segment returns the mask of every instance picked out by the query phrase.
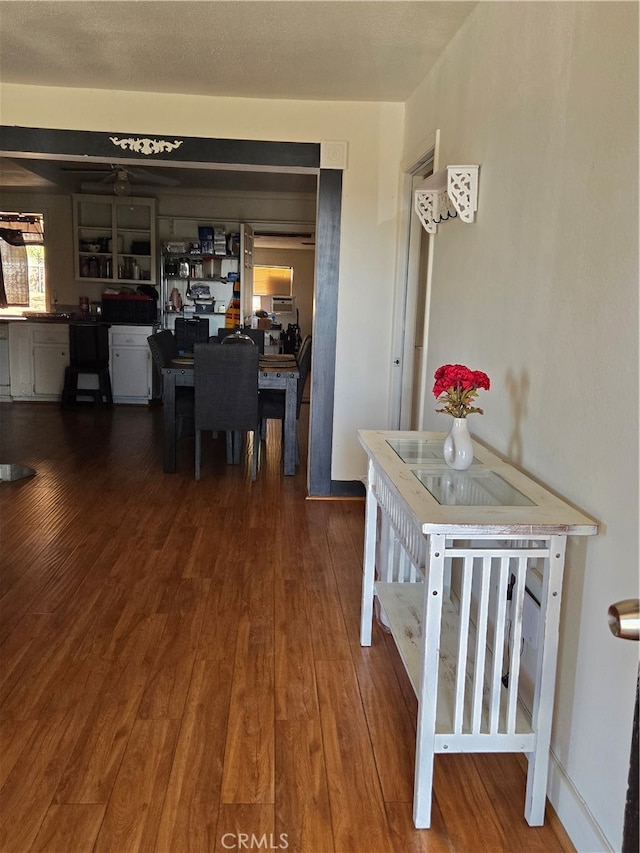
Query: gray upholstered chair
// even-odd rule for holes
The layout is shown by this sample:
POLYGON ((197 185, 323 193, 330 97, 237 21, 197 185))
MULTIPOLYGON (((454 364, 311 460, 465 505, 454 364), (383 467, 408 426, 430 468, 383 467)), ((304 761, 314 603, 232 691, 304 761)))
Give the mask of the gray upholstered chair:
POLYGON ((205 344, 196 344, 194 348, 195 422, 195 479, 200 480, 201 458, 201 431, 227 432, 227 462, 239 463, 242 433, 253 432, 253 450, 251 472, 251 479, 256 480, 260 439, 261 409, 258 390, 258 366, 259 352, 257 346, 225 346, 205 344))
MULTIPOLYGON (((285 409, 285 392, 278 390, 263 390, 260 394, 262 409, 262 420, 261 433, 262 437, 266 438, 266 419, 280 419, 284 427, 285 409)), ((312 343, 311 335, 307 335, 303 340, 296 358, 300 375, 297 384, 296 417, 299 420, 305 384, 311 367, 312 343)), ((297 448, 297 460, 299 463, 299 448, 297 448)))
MULTIPOLYGON (((152 335, 147 338, 154 366, 159 378, 159 387, 162 388, 162 369, 169 366, 172 358, 178 355, 177 341, 171 330, 162 330, 152 335)), ((178 436, 181 437, 186 423, 192 426, 194 413, 194 391, 193 387, 177 386, 176 391, 176 415, 178 436)))

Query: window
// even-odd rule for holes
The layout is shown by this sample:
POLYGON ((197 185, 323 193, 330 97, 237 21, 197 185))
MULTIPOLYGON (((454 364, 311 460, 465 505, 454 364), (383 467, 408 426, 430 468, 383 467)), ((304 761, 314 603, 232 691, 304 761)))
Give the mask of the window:
POLYGON ((253 294, 256 296, 272 296, 277 295, 288 296, 292 296, 293 267, 289 266, 254 266, 253 273, 253 294))
POLYGON ((18 314, 28 312, 43 312, 48 310, 46 294, 45 277, 44 219, 41 213, 0 212, 0 314, 18 314))

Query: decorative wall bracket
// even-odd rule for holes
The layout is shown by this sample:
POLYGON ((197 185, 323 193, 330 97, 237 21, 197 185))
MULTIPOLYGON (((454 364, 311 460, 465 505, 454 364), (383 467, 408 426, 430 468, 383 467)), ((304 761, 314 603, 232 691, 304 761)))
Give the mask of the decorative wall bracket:
POLYGON ((428 233, 437 233, 438 224, 451 218, 459 216, 462 221, 469 223, 473 222, 477 204, 478 177, 479 165, 453 165, 437 172, 427 178, 414 192, 415 210, 423 226, 428 233))

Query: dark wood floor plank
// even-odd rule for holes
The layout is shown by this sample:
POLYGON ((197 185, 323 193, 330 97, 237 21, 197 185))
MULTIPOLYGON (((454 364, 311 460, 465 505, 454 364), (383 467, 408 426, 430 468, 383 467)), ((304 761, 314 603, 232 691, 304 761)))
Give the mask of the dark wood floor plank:
POLYGON ((29 852, 30 853, 93 853, 95 841, 102 823, 106 806, 102 804, 66 804, 51 806, 46 815, 40 830, 29 852))
POLYGON ((114 784, 101 828, 97 838, 93 853, 121 853, 126 850, 132 850, 150 853, 154 848, 169 778, 174 749, 178 731, 178 721, 165 719, 161 720, 136 720, 114 784))
POLYGON ((230 804, 224 803, 220 805, 218 816, 218 828, 215 847, 209 848, 216 853, 226 853, 230 850, 289 850, 288 842, 286 838, 281 839, 275 832, 274 825, 274 806, 270 804, 230 804))
POLYGON ((243 803, 274 803, 274 663, 272 627, 252 624, 250 615, 242 615, 239 626, 229 716, 222 787, 222 802, 234 804, 243 803))
POLYGON ((405 705, 401 700, 399 687, 392 664, 383 645, 377 645, 367 649, 363 649, 355 657, 354 663, 366 718, 385 801, 392 802, 400 801, 411 802, 413 797, 413 781, 415 754, 415 726, 405 705))
POLYGON ((155 849, 156 853, 171 853, 186 849, 190 853, 208 853, 215 848, 218 811, 220 796, 233 667, 232 661, 197 661, 195 665, 165 798, 155 849))
POLYGON ((60 715, 54 715, 40 721, 20 754, 0 791, 0 850, 4 853, 22 853, 29 850, 44 820, 64 770, 67 757, 77 740, 82 715, 75 708, 60 715))
POLYGON ((276 580, 275 585, 275 610, 276 614, 275 649, 275 712, 277 720, 295 720, 318 719, 319 714, 315 678, 313 640, 307 629, 310 622, 309 606, 304 581, 299 580, 276 580))
POLYGON ((150 667, 148 661, 149 650, 158 646, 166 621, 165 615, 145 616, 134 614, 116 630, 122 631, 116 642, 120 652, 111 662, 102 686, 81 730, 75 747, 56 792, 55 803, 108 802, 125 749, 135 721, 135 717, 147 680, 150 667))
POLYGON ((210 585, 210 580, 191 579, 181 579, 170 613, 166 614, 166 626, 157 648, 150 653, 152 659, 151 670, 136 716, 141 719, 167 718, 179 720, 182 716, 191 678, 210 585))
POLYGON ((391 836, 385 811, 383 798, 360 697, 351 661, 322 661, 316 663, 322 729, 335 847, 341 853, 352 851, 391 851, 391 836))
POLYGON ((276 724, 276 798, 275 823, 276 837, 286 836, 288 848, 303 853, 332 853, 334 849, 332 823, 320 720, 303 720, 292 722, 288 720, 279 720, 276 724))

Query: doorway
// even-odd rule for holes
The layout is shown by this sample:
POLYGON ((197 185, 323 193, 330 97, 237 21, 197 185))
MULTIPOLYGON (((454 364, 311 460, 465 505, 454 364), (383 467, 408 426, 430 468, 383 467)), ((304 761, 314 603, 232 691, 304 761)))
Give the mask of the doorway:
POLYGON ((309 496, 332 496, 331 462, 333 431, 333 399, 335 383, 335 350, 337 323, 338 283, 341 220, 342 170, 321 168, 321 143, 277 143, 255 140, 227 140, 185 137, 170 142, 90 131, 74 131, 2 126, 2 156, 43 161, 59 159, 142 165, 162 165, 166 167, 237 170, 241 171, 313 173, 317 178, 315 285, 314 301, 316 308, 313 331, 312 406, 307 480, 309 496), (114 144, 119 146, 115 155, 114 144))

